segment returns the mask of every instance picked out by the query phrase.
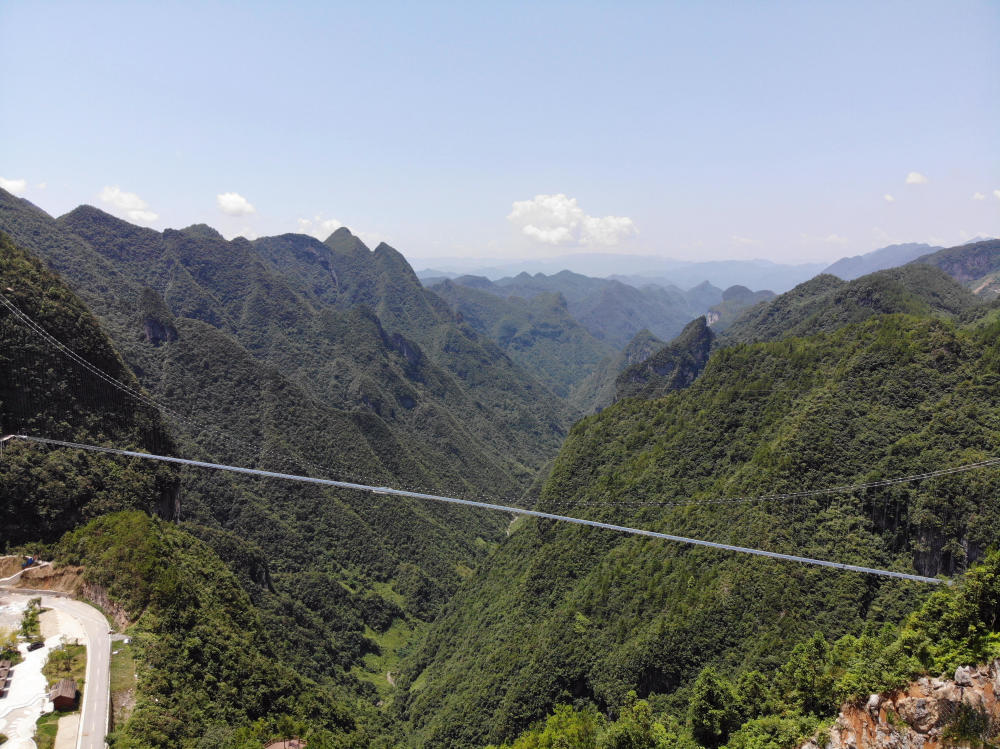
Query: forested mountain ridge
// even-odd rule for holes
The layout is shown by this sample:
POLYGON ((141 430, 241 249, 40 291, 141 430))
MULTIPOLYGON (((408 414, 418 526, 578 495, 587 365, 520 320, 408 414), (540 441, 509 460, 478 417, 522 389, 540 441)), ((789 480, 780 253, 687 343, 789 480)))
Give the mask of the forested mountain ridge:
POLYGON ((576 386, 589 375, 603 358, 614 353, 610 345, 597 339, 569 314, 566 301, 559 292, 543 292, 526 299, 516 296, 504 297, 447 280, 431 287, 461 318, 463 322, 491 338, 510 356, 529 371, 536 372, 557 395, 568 397, 576 386))
MULTIPOLYGON (((723 497, 744 497, 856 483, 978 461, 995 454, 1000 442, 1000 377, 997 323, 990 317, 964 327, 931 315, 880 315, 827 332, 717 350, 694 385, 654 401, 628 399, 578 423, 570 433, 540 498, 541 509, 701 538, 928 574, 953 573, 983 554, 1000 529, 1000 513, 993 502, 998 480, 993 472, 971 472, 899 487, 782 502, 686 503, 723 497)), ((780 667, 795 645, 819 631, 830 641, 870 624, 899 621, 928 590, 891 581, 627 537, 601 531, 531 521, 520 524, 482 571, 452 599, 407 668, 405 711, 417 741, 430 746, 458 746, 510 738, 559 702, 590 699, 602 710, 617 711, 631 688, 666 709, 686 704, 696 674, 710 664, 735 678, 756 669, 767 675, 780 667)))
MULTIPOLYGON (((22 237, 87 298, 129 357, 135 323, 145 288, 157 292, 173 316, 197 319, 233 336, 256 357, 279 368, 317 398, 340 405, 374 411, 379 419, 416 430, 443 418, 456 434, 451 442, 460 453, 471 443, 519 481, 527 482, 542 456, 553 454, 567 419, 540 383, 513 363, 490 341, 455 323, 443 301, 421 287, 400 255, 385 245, 373 253, 344 230, 331 238, 332 248, 300 234, 257 241, 269 254, 258 254, 251 243, 239 238, 231 242, 197 227, 159 233, 126 223, 85 205, 54 222, 25 201, 0 194, 0 224, 22 237), (273 248, 283 243, 325 252, 338 273, 339 286, 306 283, 308 263, 293 263, 273 248), (381 361, 353 361, 359 343, 341 347, 330 329, 350 331, 360 309, 366 306, 384 310, 377 318, 385 333, 370 328, 362 351, 371 350, 381 361), (411 378, 405 370, 423 369, 411 378), (447 412, 462 410, 461 420, 447 412), (423 414, 424 408, 435 412, 431 419, 423 414)), ((445 466, 451 462, 444 451, 434 459, 445 466)))

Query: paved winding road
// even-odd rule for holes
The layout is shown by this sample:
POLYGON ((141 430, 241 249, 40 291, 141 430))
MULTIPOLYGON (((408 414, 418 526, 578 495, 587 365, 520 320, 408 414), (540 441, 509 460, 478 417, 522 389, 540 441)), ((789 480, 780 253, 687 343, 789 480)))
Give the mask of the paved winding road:
POLYGON ((87 660, 83 703, 81 707, 80 729, 76 749, 104 749, 110 706, 110 668, 111 642, 108 623, 103 614, 93 607, 80 601, 54 596, 42 596, 42 606, 65 612, 78 620, 83 627, 87 642, 87 660))

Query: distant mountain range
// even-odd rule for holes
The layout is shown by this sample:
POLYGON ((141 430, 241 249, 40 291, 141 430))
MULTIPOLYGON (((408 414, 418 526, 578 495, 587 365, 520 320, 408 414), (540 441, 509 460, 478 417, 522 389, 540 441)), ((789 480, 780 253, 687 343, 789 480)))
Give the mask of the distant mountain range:
POLYGON ((825 263, 784 264, 763 260, 731 260, 700 262, 679 261, 657 256, 623 255, 590 253, 563 256, 551 259, 514 261, 453 258, 425 261, 424 269, 417 272, 419 278, 432 284, 436 281, 463 275, 476 275, 495 280, 523 273, 553 275, 565 270, 584 275, 615 279, 634 286, 653 284, 665 287, 689 288, 706 282, 722 289, 738 284, 754 288, 767 288, 779 293, 813 276, 825 267, 825 263))
POLYGON ((891 245, 862 255, 842 258, 826 268, 823 272, 834 275, 843 280, 849 281, 870 273, 903 265, 917 258, 942 248, 921 243, 907 243, 891 245))
POLYGON ((619 350, 642 328, 665 340, 672 338, 693 318, 705 312, 709 306, 722 300, 722 290, 705 283, 688 292, 672 286, 647 285, 640 288, 615 280, 590 277, 564 270, 552 275, 522 273, 494 281, 478 276, 463 276, 450 281, 450 285, 468 287, 498 296, 530 299, 542 293, 558 294, 565 298, 567 311, 596 338, 619 350))

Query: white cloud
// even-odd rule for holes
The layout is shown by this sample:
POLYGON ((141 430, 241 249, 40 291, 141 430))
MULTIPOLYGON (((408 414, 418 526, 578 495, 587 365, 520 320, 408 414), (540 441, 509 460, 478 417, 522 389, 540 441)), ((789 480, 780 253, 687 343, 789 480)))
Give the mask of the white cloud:
POLYGON ((514 202, 507 220, 519 229, 523 235, 544 244, 555 245, 613 246, 639 233, 631 218, 616 216, 597 217, 586 214, 575 199, 562 194, 546 195, 540 194, 529 200, 514 202))
POLYGON ((895 202, 895 199, 893 195, 886 193, 883 197, 886 202, 891 203, 895 202))
POLYGON ((27 179, 8 179, 0 176, 0 187, 14 195, 19 196, 25 192, 27 188, 27 179))
POLYGON ((743 236, 737 235, 732 235, 731 239, 737 244, 749 246, 758 246, 762 243, 758 240, 743 236))
POLYGON ((980 192, 975 192, 972 196, 972 200, 980 201, 984 201, 986 199, 986 195, 980 192))
POLYGON ((924 184, 928 182, 927 176, 921 173, 914 171, 908 172, 905 183, 909 185, 924 184))
POLYGON ((574 234, 568 226, 562 226, 546 228, 536 226, 531 223, 522 227, 522 233, 527 236, 546 244, 557 245, 570 243, 574 241, 574 234))
POLYGON ((828 244, 841 245, 849 244, 848 238, 833 233, 823 236, 814 236, 803 233, 801 236, 803 240, 828 244))
POLYGON ((158 214, 150 210, 148 204, 136 194, 124 191, 117 186, 105 186, 99 196, 100 200, 114 208, 118 213, 123 214, 131 221, 139 223, 149 223, 157 220, 158 214))
POLYGON ((1000 199, 1000 189, 997 189, 993 191, 994 196, 1000 199))
POLYGON ((299 218, 298 221, 299 232, 310 235, 321 241, 325 240, 337 229, 343 226, 343 223, 334 218, 324 219, 317 215, 313 219, 305 218, 299 218))
POLYGON ((255 208, 246 198, 239 194, 234 192, 217 194, 217 204, 220 210, 224 213, 231 216, 241 216, 255 213, 255 208))
POLYGON ((977 232, 968 232, 964 230, 960 230, 958 233, 960 238, 963 242, 980 241, 995 238, 995 233, 983 231, 977 232))

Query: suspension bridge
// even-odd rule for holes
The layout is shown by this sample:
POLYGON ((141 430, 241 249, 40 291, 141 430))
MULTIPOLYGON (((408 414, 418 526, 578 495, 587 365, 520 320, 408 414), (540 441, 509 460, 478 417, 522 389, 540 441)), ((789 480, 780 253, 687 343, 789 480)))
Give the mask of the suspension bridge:
POLYGON ((382 486, 377 486, 234 466, 65 441, 16 434, 4 436, 0 442, 6 442, 14 439, 32 443, 98 452, 199 468, 225 471, 265 478, 315 484, 328 487, 361 491, 377 495, 388 495, 440 502, 580 525, 628 534, 793 562, 938 585, 947 581, 943 579, 812 558, 679 536, 660 532, 528 509, 473 500, 411 491, 382 486))

